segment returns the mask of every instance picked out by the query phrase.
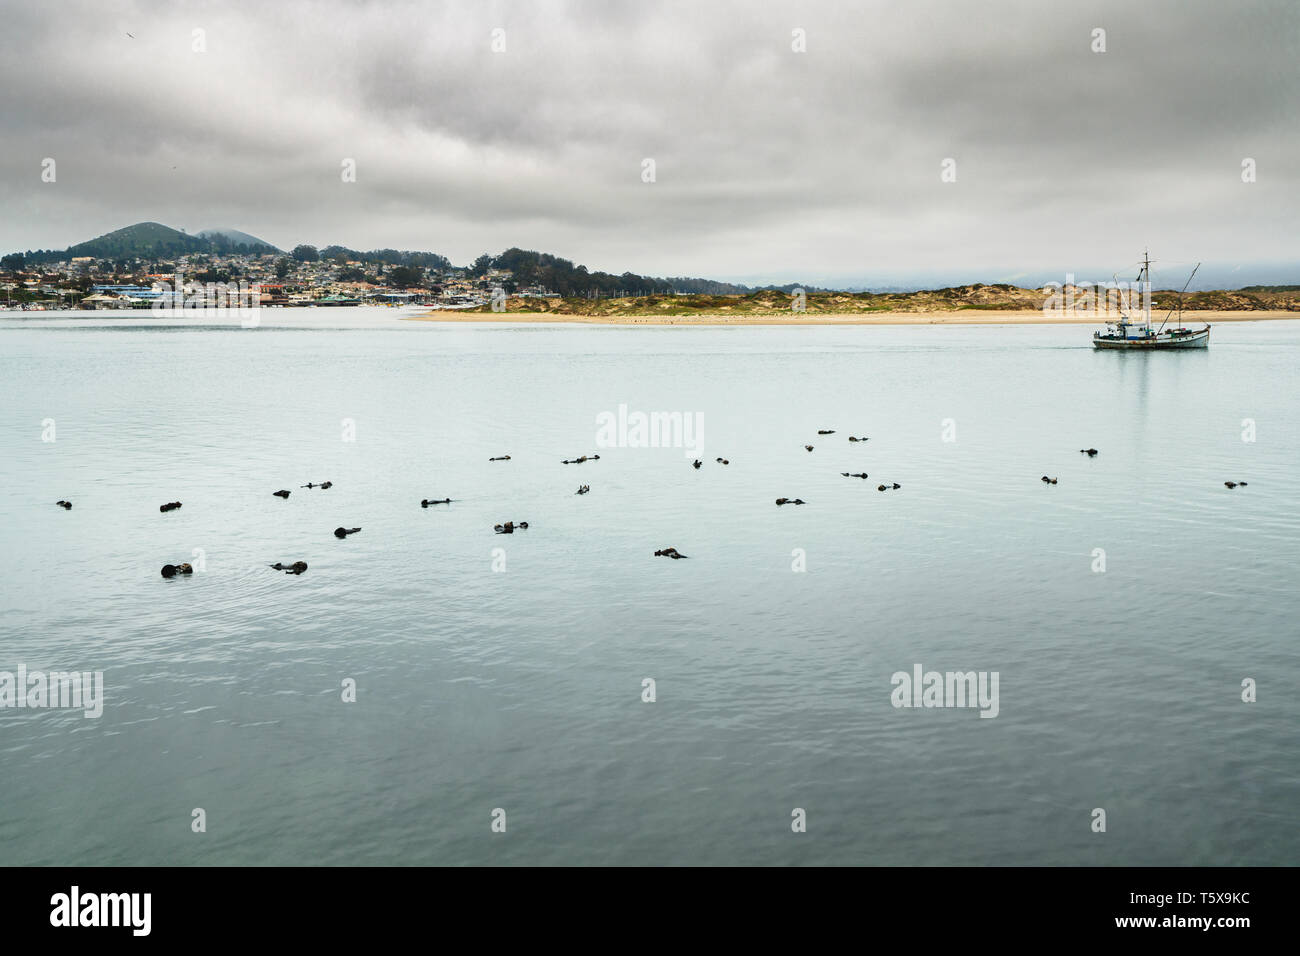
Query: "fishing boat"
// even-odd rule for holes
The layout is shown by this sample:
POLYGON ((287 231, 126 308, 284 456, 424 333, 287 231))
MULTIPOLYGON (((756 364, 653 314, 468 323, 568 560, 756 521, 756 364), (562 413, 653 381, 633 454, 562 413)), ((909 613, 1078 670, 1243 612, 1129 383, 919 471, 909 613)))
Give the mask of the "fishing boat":
POLYGON ((1178 326, 1166 330, 1165 326, 1176 309, 1171 308, 1158 328, 1153 328, 1151 323, 1149 257, 1145 253, 1139 278, 1139 286, 1144 291, 1140 315, 1128 304, 1121 302, 1120 320, 1108 323, 1106 332, 1095 332, 1093 338, 1094 347, 1100 349, 1150 350, 1172 349, 1207 348, 1211 326, 1207 323, 1202 329, 1189 329, 1182 326, 1182 296, 1199 267, 1199 262, 1180 293, 1177 306, 1178 326))

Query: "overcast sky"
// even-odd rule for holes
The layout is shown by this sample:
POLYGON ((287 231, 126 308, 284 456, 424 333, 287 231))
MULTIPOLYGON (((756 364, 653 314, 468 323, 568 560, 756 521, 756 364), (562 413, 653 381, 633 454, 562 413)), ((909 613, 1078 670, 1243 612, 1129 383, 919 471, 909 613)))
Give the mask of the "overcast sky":
POLYGON ((1171 267, 1206 259, 1219 271, 1300 260, 1300 3, 1278 2, 753 2, 297 2, 216 3, 0 2, 0 251, 61 247, 146 219, 189 230, 236 227, 285 248, 301 243, 431 250, 461 262, 515 245, 559 254, 597 269, 755 281, 884 285, 933 277, 1014 281, 1129 266, 1146 247, 1171 267), (57 182, 40 180, 46 157, 56 160, 57 182), (1245 158, 1256 160, 1256 183, 1241 182, 1245 158), (941 182, 941 163, 955 159, 956 182, 941 182), (356 182, 342 182, 341 163, 356 162, 356 182), (641 181, 645 158, 655 160, 655 183, 641 181), (806 53, 792 50, 795 29, 806 31, 806 53), (1105 29, 1105 53, 1093 52, 1095 27, 1105 29), (492 50, 496 28, 504 30, 505 52, 492 50))

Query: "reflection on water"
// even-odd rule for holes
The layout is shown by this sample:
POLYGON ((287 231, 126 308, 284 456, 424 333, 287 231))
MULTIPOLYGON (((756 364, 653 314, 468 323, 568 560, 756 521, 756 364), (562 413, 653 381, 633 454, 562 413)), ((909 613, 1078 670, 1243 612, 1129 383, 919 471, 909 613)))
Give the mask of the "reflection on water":
POLYGON ((1218 326, 1210 350, 1151 355, 1092 351, 1087 328, 648 328, 428 325, 369 310, 284 310, 253 330, 84 316, 0 321, 3 618, 0 666, 104 670, 108 698, 97 722, 61 711, 0 711, 6 782, 0 829, 6 863, 809 863, 1283 864, 1296 858, 1294 579, 1300 524, 1288 480, 1298 443, 1296 322, 1218 326), (1000 712, 892 708, 890 676, 919 662, 925 669, 1000 672, 1000 712), (683 449, 596 448, 596 417, 620 406, 703 416, 702 468, 683 449), (190 578, 162 581, 162 564, 200 560, 190 578), (508 838, 489 833, 493 808, 508 810, 508 838), (190 834, 191 808, 207 809, 209 833, 190 834), (808 833, 790 833, 791 808, 808 810, 808 833), (1090 833, 1091 809, 1107 809, 1109 833, 1090 833), (1245 677, 1259 680, 1259 703, 1239 701, 1245 677), (528 520, 527 532, 492 534, 504 520, 528 520), (1243 418, 1258 422, 1259 441, 1241 441, 1243 418), (300 578, 265 566, 308 561, 300 578), (41 442, 42 420, 57 422, 57 442, 41 442), (357 681, 357 703, 340 700, 347 678, 357 681), (642 703, 643 679, 655 679, 656 702, 642 703), (672 545, 690 560, 654 558, 672 545), (339 542, 335 526, 364 529, 339 542))

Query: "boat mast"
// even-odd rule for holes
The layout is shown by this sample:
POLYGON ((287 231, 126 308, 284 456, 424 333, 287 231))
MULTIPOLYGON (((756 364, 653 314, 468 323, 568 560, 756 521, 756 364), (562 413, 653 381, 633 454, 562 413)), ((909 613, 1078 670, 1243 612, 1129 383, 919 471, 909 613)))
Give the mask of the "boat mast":
POLYGON ((1144 266, 1143 273, 1145 277, 1145 284, 1142 290, 1142 296, 1144 320, 1144 324, 1149 332, 1150 326, 1150 281, 1149 266, 1149 250, 1144 250, 1144 266))

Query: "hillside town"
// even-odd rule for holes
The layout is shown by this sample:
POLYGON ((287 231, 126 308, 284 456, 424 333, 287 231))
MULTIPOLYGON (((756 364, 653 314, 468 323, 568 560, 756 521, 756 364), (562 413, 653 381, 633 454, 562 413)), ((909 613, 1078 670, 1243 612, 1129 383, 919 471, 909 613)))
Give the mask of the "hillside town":
MULTIPOLYGON (((702 278, 660 278, 595 271, 555 255, 512 247, 498 254, 483 253, 462 268, 438 253, 384 249, 360 251, 342 246, 297 245, 287 252, 239 230, 206 230, 193 235, 155 222, 140 222, 65 248, 0 254, 0 311, 34 311, 383 306, 419 308, 426 315, 440 310, 523 313, 625 321, 706 315, 769 316, 794 312, 814 314, 989 312, 1083 312, 1095 318, 1120 306, 1117 283, 1077 282, 1072 274, 1039 287, 978 283, 939 289, 829 290, 793 283, 755 288, 702 278)), ((1168 289, 1150 289, 1150 305, 1157 310, 1257 313, 1300 311, 1300 286, 1284 285, 1184 292, 1168 289)))
POLYGON ((418 305, 430 309, 471 309, 511 298, 558 298, 558 294, 537 285, 519 287, 510 270, 487 267, 454 268, 447 266, 392 265, 381 262, 322 256, 312 247, 299 247, 292 253, 197 253, 170 257, 117 259, 79 255, 55 262, 29 263, 20 254, 0 258, 0 309, 33 311, 89 309, 99 310, 180 307, 262 306, 321 307, 418 305))

